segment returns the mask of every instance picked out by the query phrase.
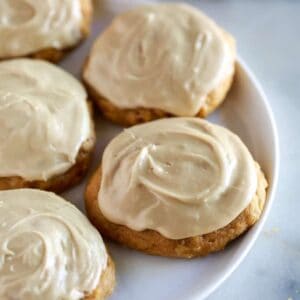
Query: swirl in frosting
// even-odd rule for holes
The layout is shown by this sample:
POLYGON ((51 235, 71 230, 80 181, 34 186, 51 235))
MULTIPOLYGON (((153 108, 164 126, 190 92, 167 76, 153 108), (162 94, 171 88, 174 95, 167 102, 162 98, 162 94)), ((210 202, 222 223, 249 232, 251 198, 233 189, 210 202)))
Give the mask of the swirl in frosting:
POLYGON ((76 207, 52 193, 37 190, 25 189, 0 191, 0 299, 5 300, 17 299, 28 300, 38 300, 68 299, 73 300, 82 299, 85 293, 91 293, 99 284, 102 271, 107 267, 107 255, 105 247, 100 236, 87 219, 76 207))
POLYGON ((27 180, 46 180, 55 175, 63 173, 69 169, 76 161, 77 154, 83 142, 88 139, 91 134, 91 122, 86 99, 87 95, 81 84, 74 78, 66 72, 51 64, 43 61, 26 59, 17 59, 0 62, 0 177, 19 176, 27 180))
POLYGON ((47 48, 57 48, 59 49, 72 46, 78 42, 81 38, 81 31, 80 26, 82 20, 82 16, 80 0, 12 0, 0 0, 0 58, 10 57, 30 54, 39 50, 47 48))
POLYGON ((114 223, 121 224, 138 231, 152 229, 171 239, 179 239, 209 233, 225 226, 235 219, 249 204, 255 195, 257 184, 257 176, 253 158, 238 136, 224 128, 196 118, 173 118, 160 120, 129 128, 112 140, 105 150, 102 161, 102 174, 101 185, 98 197, 99 206, 104 216, 114 223))
POLYGON ((234 71, 235 50, 231 36, 223 31, 210 19, 199 11, 187 5, 179 4, 159 4, 157 5, 143 6, 120 15, 114 19, 112 23, 98 39, 93 46, 88 62, 83 74, 85 81, 89 84, 100 94, 117 106, 123 108, 135 108, 140 107, 161 109, 167 112, 180 116, 193 116, 198 113, 207 95, 221 84, 227 77, 232 75, 234 71))

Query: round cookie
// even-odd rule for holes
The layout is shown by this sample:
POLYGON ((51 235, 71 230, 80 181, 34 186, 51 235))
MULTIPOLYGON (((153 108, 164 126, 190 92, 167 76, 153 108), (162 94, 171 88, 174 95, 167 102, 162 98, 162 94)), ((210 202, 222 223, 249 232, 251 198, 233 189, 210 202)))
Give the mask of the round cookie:
POLYGON ((50 300, 54 299, 91 300, 99 300, 104 299, 112 292, 115 282, 114 264, 108 253, 101 237, 85 216, 73 205, 53 193, 31 189, 20 189, 0 192, 0 222, 1 226, 0 237, 1 252, 0 279, 0 296, 2 300, 17 299, 41 299, 50 300))
POLYGON ((139 7, 116 17, 111 24, 99 37, 95 42, 83 68, 83 80, 92 98, 96 103, 105 117, 117 123, 125 125, 131 125, 169 116, 181 116, 190 117, 194 116, 205 117, 219 106, 224 99, 232 83, 235 69, 236 50, 233 37, 218 26, 210 19, 201 12, 187 4, 158 4, 139 7))
POLYGON ((76 46, 89 35, 92 16, 92 4, 91 0, 62 0, 40 1, 31 0, 27 1, 22 0, 16 1, 2 0, 0 4, 0 60, 21 57, 29 57, 47 60, 53 62, 57 62, 67 53, 76 46))
POLYGON ((45 61, 29 59, 17 59, 0 62, 0 166, 0 190, 30 187, 60 192, 77 183, 84 175, 89 164, 95 143, 94 125, 91 116, 91 107, 87 101, 87 94, 80 82, 61 69, 45 61))
POLYGON ((221 250, 230 242, 242 234, 260 218, 266 199, 267 182, 258 164, 254 162, 250 154, 238 137, 226 129, 199 119, 187 118, 173 118, 148 123, 130 128, 112 140, 105 150, 102 163, 91 178, 86 189, 85 201, 88 217, 102 234, 129 247, 154 255, 189 258, 204 255, 221 250))

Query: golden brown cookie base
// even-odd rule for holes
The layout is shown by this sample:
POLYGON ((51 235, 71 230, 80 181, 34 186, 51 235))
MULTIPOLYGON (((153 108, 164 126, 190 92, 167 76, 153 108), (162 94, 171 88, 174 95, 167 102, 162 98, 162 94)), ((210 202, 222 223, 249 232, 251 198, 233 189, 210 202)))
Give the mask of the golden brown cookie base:
MULTIPOLYGON (((124 126, 131 126, 136 124, 148 122, 157 119, 168 117, 176 117, 172 114, 159 109, 146 108, 140 107, 132 109, 126 109, 120 108, 104 97, 91 85, 82 77, 85 85, 88 91, 90 97, 96 104, 101 111, 104 117, 114 122, 124 126)), ((234 69, 232 74, 228 75, 226 79, 215 89, 208 94, 204 100, 201 108, 195 117, 205 117, 215 110, 224 100, 232 84, 234 77, 234 69)), ((235 42, 233 38, 224 31, 224 37, 227 41, 231 49, 232 53, 236 53, 235 46, 235 42)), ((83 68, 83 73, 84 75, 85 69, 89 62, 89 58, 88 56, 83 68)))
POLYGON ((136 231, 125 226, 116 224, 109 221, 104 217, 99 208, 97 198, 101 180, 101 165, 96 171, 91 178, 87 186, 85 196, 85 203, 87 214, 90 220, 99 230, 103 235, 131 248, 136 249, 154 255, 184 258, 190 258, 198 256, 204 256, 210 253, 224 249, 227 244, 242 234, 258 220, 262 212, 265 203, 267 182, 263 173, 257 164, 258 180, 258 186, 255 196, 247 208, 234 220, 226 226, 211 233, 177 240, 168 239, 157 232, 152 230, 136 231))
POLYGON ((46 60, 51 62, 56 63, 62 59, 68 53, 75 48, 89 35, 91 22, 92 18, 92 4, 91 0, 81 0, 81 5, 82 13, 83 17, 80 26, 81 33, 82 37, 74 46, 62 49, 50 48, 43 49, 27 55, 13 56, 6 57, 0 58, 0 60, 11 59, 23 57, 28 57, 30 58, 46 60))
MULTIPOLYGON (((159 109, 144 108, 128 109, 121 109, 116 106, 111 102, 107 100, 97 93, 95 89, 85 81, 83 81, 88 91, 90 98, 93 99, 96 104, 101 111, 104 117, 118 124, 125 126, 130 126, 151 121, 162 118, 170 117, 174 117, 176 116, 159 109)), ((223 82, 219 88, 211 92, 205 99, 204 104, 200 110, 196 115, 196 117, 205 117, 216 109, 223 101, 225 97, 231 86, 233 79, 233 75, 231 75, 223 82)))
POLYGON ((114 288, 115 284, 115 269, 113 261, 109 255, 108 258, 108 263, 106 268, 102 274, 100 280, 98 287, 90 294, 85 296, 82 300, 103 300, 107 298, 112 292, 114 288))
POLYGON ((90 163, 94 148, 96 140, 94 125, 92 115, 92 107, 91 102, 88 101, 88 105, 90 113, 91 125, 91 135, 82 145, 77 155, 75 164, 68 170, 64 173, 53 177, 45 181, 41 180, 28 181, 20 176, 0 177, 0 190, 5 190, 23 188, 33 188, 55 192, 60 193, 71 187, 75 185, 82 179, 86 172, 90 163))

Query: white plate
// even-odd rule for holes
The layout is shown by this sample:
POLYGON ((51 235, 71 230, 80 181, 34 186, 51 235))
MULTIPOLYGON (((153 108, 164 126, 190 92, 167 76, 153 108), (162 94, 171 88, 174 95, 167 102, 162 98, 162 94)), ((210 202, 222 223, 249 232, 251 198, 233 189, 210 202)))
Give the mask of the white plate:
MULTIPOLYGON (((248 147, 265 172, 269 181, 268 200, 261 220, 244 236, 233 243, 222 252, 203 258, 188 260, 171 259, 151 256, 127 249, 108 241, 109 248, 116 263, 117 279, 117 286, 110 300, 168 300, 181 299, 188 300, 205 298, 225 280, 237 267, 249 251, 260 232, 270 210, 277 180, 279 155, 276 131, 273 118, 265 96, 258 83, 244 63, 239 60, 235 82, 225 102, 209 119, 214 122, 221 124, 238 134, 248 147)), ((61 64, 65 68, 77 76, 79 76, 82 65, 94 38, 101 32, 111 19, 112 14, 101 15, 96 13, 92 36, 82 45, 68 56, 61 64)), ((104 120, 96 114, 97 144, 91 173, 100 161, 104 147, 122 128, 104 120)), ((86 179, 82 184, 63 195, 84 211, 83 196, 86 179)))

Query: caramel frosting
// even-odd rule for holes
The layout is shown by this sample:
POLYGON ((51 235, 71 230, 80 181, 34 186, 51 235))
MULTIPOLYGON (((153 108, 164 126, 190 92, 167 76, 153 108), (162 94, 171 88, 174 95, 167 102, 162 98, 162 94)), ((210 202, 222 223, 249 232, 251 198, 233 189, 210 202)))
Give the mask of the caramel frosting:
POLYGON ((238 216, 249 204, 255 195, 257 186, 257 176, 253 158, 238 136, 224 128, 196 118, 174 118, 160 120, 128 128, 112 140, 105 150, 102 161, 102 176, 98 199, 99 208, 105 217, 112 222, 123 225, 137 231, 152 229, 171 239, 180 239, 209 233, 226 226, 238 216))
POLYGON ((83 75, 86 82, 101 95, 120 108, 136 108, 140 107, 160 109, 178 116, 193 116, 197 114, 203 105, 208 94, 219 87, 225 79, 233 74, 234 70, 235 52, 233 39, 201 12, 190 6, 182 4, 157 4, 148 6, 143 6, 116 17, 108 28, 96 41, 93 47, 83 75))
POLYGON ((0 0, 0 58, 10 57, 30 54, 46 48, 55 48, 59 49, 72 46, 80 40, 82 35, 80 27, 82 20, 81 4, 79 0, 43 0, 39 1, 35 0, 0 0))
POLYGON ((88 109, 86 92, 80 83, 70 75, 61 69, 49 63, 43 61, 26 59, 17 59, 0 62, 0 177, 19 176, 27 180, 46 180, 55 175, 63 173, 76 163, 76 158, 82 143, 91 136, 91 122, 88 109))
POLYGON ((5 300, 19 299, 26 300, 41 300, 66 299, 73 300, 82 299, 85 294, 90 293, 96 288, 100 281, 100 277, 107 264, 107 253, 103 242, 99 234, 89 222, 87 218, 74 206, 53 193, 29 189, 19 189, 0 192, 0 299, 5 300))

